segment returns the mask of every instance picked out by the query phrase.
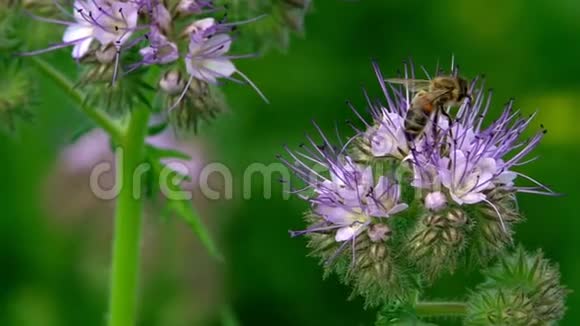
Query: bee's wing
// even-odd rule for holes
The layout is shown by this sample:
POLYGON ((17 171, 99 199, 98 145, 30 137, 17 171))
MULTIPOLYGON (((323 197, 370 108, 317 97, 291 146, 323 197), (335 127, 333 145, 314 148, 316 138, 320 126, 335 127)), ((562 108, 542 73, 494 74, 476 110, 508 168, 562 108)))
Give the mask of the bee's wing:
POLYGON ((432 104, 442 96, 443 96, 450 92, 449 90, 444 89, 442 90, 437 90, 429 92, 425 91, 421 91, 419 92, 414 96, 412 101, 414 105, 418 105, 420 107, 424 106, 425 104, 430 103, 432 104))
POLYGON ((385 79, 386 82, 393 84, 401 84, 405 86, 408 90, 415 93, 424 90, 428 89, 431 83, 429 80, 413 79, 390 78, 389 79, 385 79))
POLYGON ((429 91, 429 96, 430 96, 432 101, 436 100, 445 95, 451 92, 451 90, 447 89, 439 89, 441 90, 437 90, 430 92, 429 91))

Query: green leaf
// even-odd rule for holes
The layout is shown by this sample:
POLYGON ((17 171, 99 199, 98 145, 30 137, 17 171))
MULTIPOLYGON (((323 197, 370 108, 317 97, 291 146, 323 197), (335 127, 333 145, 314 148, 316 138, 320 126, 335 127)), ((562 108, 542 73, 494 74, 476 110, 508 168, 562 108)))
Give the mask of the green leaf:
MULTIPOLYGON (((169 217, 170 215, 174 215, 184 220, 185 222, 199 239, 210 255, 219 261, 223 261, 223 256, 218 249, 209 231, 202 221, 199 215, 190 201, 180 200, 174 200, 167 198, 166 205, 162 215, 165 217, 169 217)), ((159 160, 149 157, 149 161, 152 167, 152 172, 153 178, 151 182, 152 187, 154 187, 154 193, 158 191, 159 184, 158 179, 159 174, 165 166, 159 160)), ((167 186, 169 190, 180 191, 181 187, 170 182, 168 182, 167 186)), ((176 171, 176 175, 180 175, 176 171)))
POLYGON ((168 125, 169 124, 165 121, 162 122, 151 126, 150 126, 148 130, 148 134, 149 136, 153 136, 157 135, 161 133, 165 130, 168 125))
MULTIPOLYGON (((148 162, 152 165, 154 172, 157 176, 166 166, 160 160, 165 159, 173 158, 188 161, 192 158, 187 154, 177 150, 173 149, 156 147, 149 144, 146 145, 147 155, 148 162)), ((174 177, 179 176, 183 180, 191 181, 191 176, 179 173, 179 172, 172 169, 174 177)))
POLYGON ((168 200, 167 204, 167 208, 173 213, 184 220, 189 226, 196 236, 197 236, 208 251, 210 255, 219 261, 223 261, 223 256, 219 251, 208 230, 201 220, 200 216, 195 210, 193 206, 189 201, 177 200, 168 200))
POLYGON ((79 128, 75 131, 73 133, 70 139, 70 144, 75 144, 78 140, 91 131, 96 127, 96 125, 92 123, 87 123, 79 128))

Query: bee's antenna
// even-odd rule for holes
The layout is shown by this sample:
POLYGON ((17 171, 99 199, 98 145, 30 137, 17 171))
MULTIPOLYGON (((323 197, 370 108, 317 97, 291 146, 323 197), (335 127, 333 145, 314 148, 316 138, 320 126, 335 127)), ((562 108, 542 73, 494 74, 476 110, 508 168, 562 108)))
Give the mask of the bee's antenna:
POLYGON ((452 54, 451 59, 451 71, 454 72, 455 70, 455 56, 456 55, 452 54))
POLYGON ((411 57, 408 58, 409 62, 411 77, 411 79, 415 79, 415 74, 413 58, 411 57))
POLYGON ((454 77, 457 77, 459 74, 459 69, 460 69, 459 65, 457 65, 453 68, 453 72, 452 73, 454 77))
MULTIPOLYGON (((404 65, 404 77, 405 79, 409 79, 409 71, 408 67, 407 62, 404 61, 403 63, 404 65)), ((408 104, 409 102, 409 88, 407 87, 405 87, 405 98, 407 102, 408 104)))
POLYGON ((430 81, 432 79, 430 75, 425 67, 426 66, 421 65, 420 68, 421 68, 423 72, 430 81))

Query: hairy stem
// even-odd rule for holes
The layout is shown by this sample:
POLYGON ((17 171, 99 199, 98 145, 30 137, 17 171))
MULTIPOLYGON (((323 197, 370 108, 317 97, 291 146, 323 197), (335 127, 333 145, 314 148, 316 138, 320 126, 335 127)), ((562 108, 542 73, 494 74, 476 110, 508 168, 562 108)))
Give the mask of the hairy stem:
POLYGON ((466 303, 462 302, 452 302, 442 301, 440 302, 434 301, 432 302, 418 302, 415 307, 415 311, 419 317, 447 317, 452 316, 461 317, 466 314, 467 307, 466 303))
POLYGON ((94 108, 88 107, 84 104, 85 95, 76 89, 75 88, 73 83, 63 74, 41 58, 35 56, 28 58, 45 76, 49 78, 77 103, 79 104, 85 114, 97 125, 108 133, 115 143, 119 143, 122 137, 123 131, 120 125, 116 121, 112 119, 105 113, 94 108))
POLYGON ((135 196, 133 192, 134 187, 142 181, 135 178, 138 165, 144 161, 145 153, 145 140, 150 112, 145 108, 140 107, 132 110, 127 132, 122 139, 121 145, 122 151, 118 152, 117 171, 117 179, 121 188, 117 201, 113 245, 109 307, 109 326, 128 326, 135 325, 136 319, 137 295, 139 261, 143 200, 135 196))

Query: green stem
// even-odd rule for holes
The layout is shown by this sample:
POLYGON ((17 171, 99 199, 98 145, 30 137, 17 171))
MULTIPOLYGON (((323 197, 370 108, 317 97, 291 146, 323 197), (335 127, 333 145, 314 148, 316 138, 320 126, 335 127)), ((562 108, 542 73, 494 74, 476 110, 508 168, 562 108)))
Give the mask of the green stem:
POLYGON ((145 153, 145 142, 150 112, 145 108, 138 107, 132 111, 127 132, 120 145, 123 147, 122 162, 117 162, 117 180, 121 181, 115 216, 115 226, 113 244, 111 286, 109 304, 109 326, 128 326, 135 325, 136 319, 137 295, 139 260, 143 202, 142 198, 135 198, 133 191, 134 185, 139 185, 140 180, 135 180, 135 172, 139 164, 144 161, 145 153))
POLYGON ((85 95, 76 89, 73 83, 63 74, 41 58, 34 56, 28 59, 46 76, 53 80, 55 84, 64 90, 73 100, 79 104, 85 114, 97 125, 108 133, 115 143, 120 143, 123 133, 121 126, 117 122, 112 119, 105 113, 96 109, 85 106, 85 95))
POLYGON ((418 302, 415 307, 415 311, 419 317, 447 317, 452 316, 461 317, 466 314, 467 306, 464 302, 444 302, 446 301, 438 302, 418 302))
MULTIPOLYGON (((115 219, 115 235, 113 249, 113 254, 110 305, 110 326, 124 325, 133 325, 135 320, 137 276, 139 257, 139 244, 141 224, 141 200, 132 198, 133 178, 132 173, 124 173, 133 170, 145 155, 153 159, 153 171, 157 174, 163 167, 159 161, 158 153, 142 153, 148 148, 144 144, 147 131, 147 121, 150 113, 140 109, 134 110, 127 130, 101 110, 86 106, 85 97, 66 76, 39 57, 29 57, 30 62, 35 65, 37 69, 50 79, 76 102, 84 113, 98 126, 108 133, 114 143, 125 149, 125 158, 122 165, 117 165, 117 174, 123 183, 117 202, 117 209, 115 219)), ((221 258, 219 253, 209 234, 193 210, 189 207, 190 203, 175 201, 170 203, 176 213, 182 216, 200 238, 213 256, 221 258)))

